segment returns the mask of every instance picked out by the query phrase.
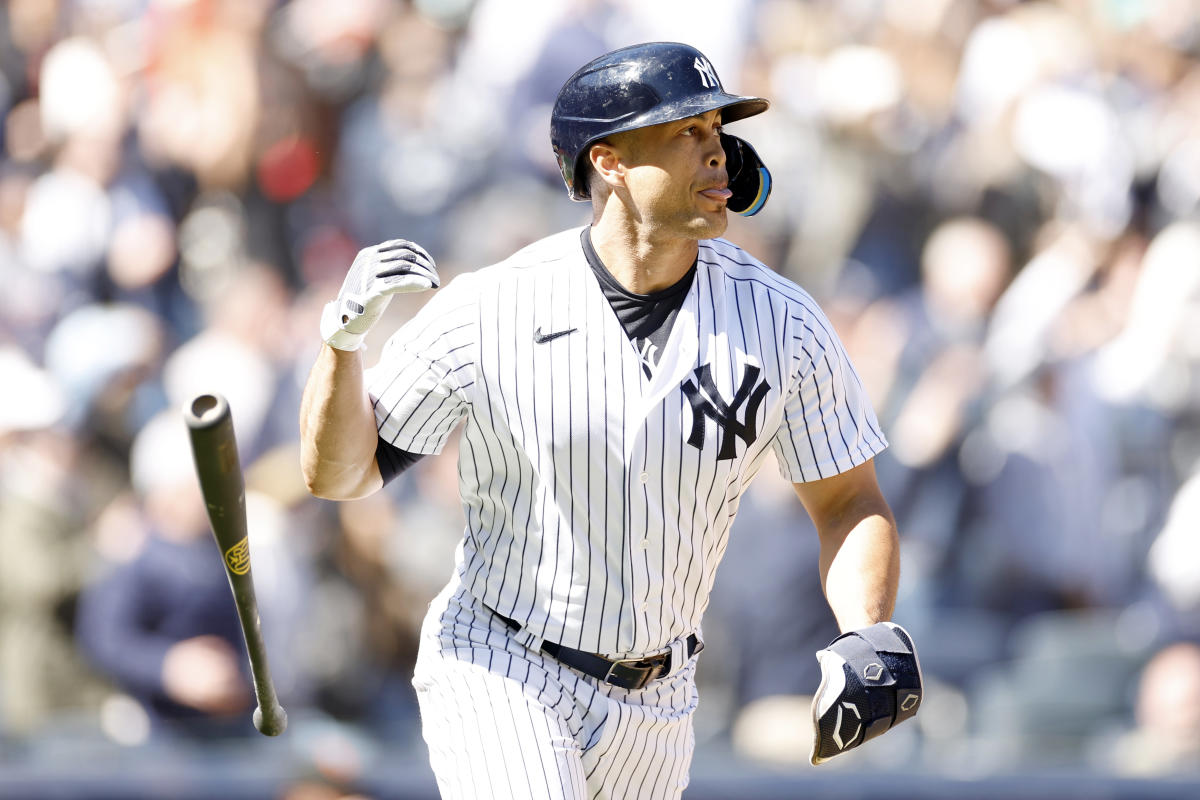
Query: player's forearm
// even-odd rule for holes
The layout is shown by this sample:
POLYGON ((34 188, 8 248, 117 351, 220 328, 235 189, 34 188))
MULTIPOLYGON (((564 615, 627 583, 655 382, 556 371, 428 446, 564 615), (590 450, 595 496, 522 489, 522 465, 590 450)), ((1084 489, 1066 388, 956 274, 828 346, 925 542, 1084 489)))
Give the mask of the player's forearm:
POLYGON ((899 576, 899 548, 897 531, 888 508, 865 500, 852 512, 828 525, 821 533, 820 573, 827 600, 842 631, 856 630, 891 618, 894 608, 899 576))
POLYGON ((324 345, 310 374, 302 397, 300 419, 302 471, 309 491, 319 497, 342 500, 366 496, 383 485, 375 462, 377 431, 369 397, 365 389, 361 356, 358 351, 343 351, 324 345))

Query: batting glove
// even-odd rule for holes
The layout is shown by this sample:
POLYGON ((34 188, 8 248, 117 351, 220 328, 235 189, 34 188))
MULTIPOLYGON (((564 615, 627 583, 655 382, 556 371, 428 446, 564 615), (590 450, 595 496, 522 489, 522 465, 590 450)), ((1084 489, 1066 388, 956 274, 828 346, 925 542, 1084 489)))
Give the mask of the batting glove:
POLYGON ((440 281, 433 258, 417 244, 397 238, 360 250, 353 262, 337 298, 324 306, 320 326, 323 341, 336 349, 351 351, 359 349, 366 334, 383 314, 393 294, 423 291, 439 287, 440 281))

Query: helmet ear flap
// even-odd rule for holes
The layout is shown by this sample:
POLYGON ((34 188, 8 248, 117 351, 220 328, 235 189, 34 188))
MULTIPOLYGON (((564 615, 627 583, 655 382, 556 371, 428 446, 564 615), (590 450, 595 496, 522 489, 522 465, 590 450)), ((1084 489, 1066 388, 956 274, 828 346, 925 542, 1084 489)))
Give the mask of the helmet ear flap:
POLYGON ((727 209, 743 216, 753 216, 764 206, 771 192, 772 182, 770 173, 751 145, 743 139, 722 132, 720 138, 726 157, 726 169, 729 176, 729 188, 732 194, 727 203, 727 209))

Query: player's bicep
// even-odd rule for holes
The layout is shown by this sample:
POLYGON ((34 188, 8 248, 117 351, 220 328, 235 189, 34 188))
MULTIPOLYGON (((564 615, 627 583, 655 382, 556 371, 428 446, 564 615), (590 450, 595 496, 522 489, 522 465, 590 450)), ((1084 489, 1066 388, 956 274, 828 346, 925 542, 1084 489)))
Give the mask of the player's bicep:
POLYGON ((387 444, 411 453, 428 454, 440 452, 449 435, 466 414, 475 380, 478 329, 476 308, 470 295, 463 298, 464 291, 453 292, 460 284, 461 277, 440 292, 451 292, 429 304, 414 318, 389 339, 379 364, 367 370, 367 385, 374 409, 378 434, 387 444))
POLYGON ((439 453, 455 427, 466 415, 468 404, 463 391, 447 379, 445 368, 416 358, 392 378, 386 378, 373 382, 368 391, 374 404, 378 435, 386 444, 410 453, 421 454, 439 453))
POLYGON ((799 354, 800 368, 785 400, 784 415, 773 444, 783 476, 794 483, 824 480, 863 464, 886 448, 887 444, 865 391, 840 343, 831 334, 809 338, 799 354))
POLYGON ((878 483, 873 458, 846 471, 818 480, 793 483, 793 489, 818 529, 838 529, 856 521, 848 518, 877 514, 890 518, 890 511, 878 483))

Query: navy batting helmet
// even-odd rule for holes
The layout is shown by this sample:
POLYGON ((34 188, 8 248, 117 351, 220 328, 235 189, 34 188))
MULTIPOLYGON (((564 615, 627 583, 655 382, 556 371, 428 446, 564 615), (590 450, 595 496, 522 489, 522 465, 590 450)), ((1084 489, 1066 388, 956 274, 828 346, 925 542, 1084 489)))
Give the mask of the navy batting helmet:
MULTIPOLYGON (((551 119, 551 142, 571 199, 588 200, 589 192, 582 166, 591 145, 610 135, 652 125, 691 117, 721 108, 723 124, 758 114, 768 109, 768 100, 756 97, 745 97, 726 93, 710 61, 699 50, 681 43, 653 42, 621 48, 591 61, 568 78, 557 96, 551 119)), ((752 169, 761 169, 766 189, 757 191, 761 202, 750 202, 754 214, 765 200, 765 192, 769 192, 769 174, 759 161, 752 169)), ((731 210, 742 212, 731 203, 731 210)))

